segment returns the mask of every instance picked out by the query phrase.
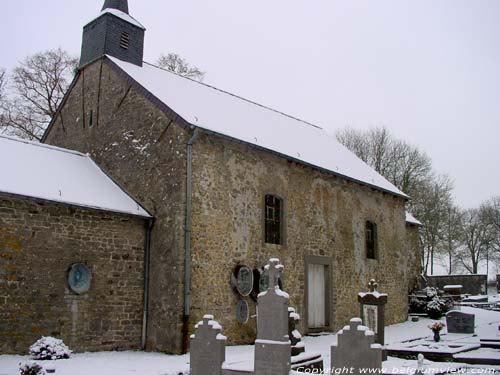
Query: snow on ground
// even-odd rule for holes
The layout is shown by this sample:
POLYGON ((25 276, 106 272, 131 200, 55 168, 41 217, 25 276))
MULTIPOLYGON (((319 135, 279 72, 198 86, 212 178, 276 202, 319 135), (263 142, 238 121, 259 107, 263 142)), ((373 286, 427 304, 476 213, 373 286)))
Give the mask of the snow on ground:
MULTIPOLYGON (((188 374, 189 366, 189 355, 176 356, 157 353, 129 352, 107 352, 75 354, 68 360, 62 360, 40 363, 54 365, 56 368, 56 375, 171 375, 188 374)), ((431 332, 428 327, 433 321, 425 317, 416 322, 407 321, 403 323, 392 325, 386 328, 386 343, 389 344, 431 336, 431 332)), ((500 324, 500 312, 488 311, 474 308, 462 307, 461 311, 476 314, 476 332, 479 336, 494 337, 500 337, 500 332, 498 328, 500 324)), ((308 336, 302 338, 306 345, 307 352, 319 353, 323 355, 325 368, 330 368, 330 346, 338 340, 335 334, 325 333, 314 337, 308 336)), ((254 353, 254 346, 234 346, 227 348, 226 360, 227 364, 240 364, 251 363, 254 353)), ((383 364, 385 373, 395 373, 412 374, 416 367, 416 361, 390 357, 383 364)), ((19 363, 28 360, 28 356, 1 355, 0 360, 0 375, 14 375, 19 374, 19 363)), ((492 366, 475 366, 456 363, 437 363, 425 360, 424 367, 427 372, 441 372, 445 369, 452 371, 457 368, 492 368, 492 366)), ((479 349, 478 355, 483 356, 499 355, 488 349, 479 349)), ((500 372, 500 367, 495 368, 500 372)))

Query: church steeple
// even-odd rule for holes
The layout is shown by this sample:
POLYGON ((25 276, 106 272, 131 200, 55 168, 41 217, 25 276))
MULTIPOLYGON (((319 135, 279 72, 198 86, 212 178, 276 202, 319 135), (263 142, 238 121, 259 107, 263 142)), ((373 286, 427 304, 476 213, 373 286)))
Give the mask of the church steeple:
POLYGON ((84 26, 80 64, 81 67, 105 55, 109 55, 130 63, 137 65, 142 66, 143 59, 144 39, 145 29, 139 22, 129 15, 128 0, 105 0, 101 14, 91 22, 84 26))
POLYGON ((103 5, 102 11, 109 8, 119 10, 129 15, 128 0, 105 0, 104 7, 103 5))

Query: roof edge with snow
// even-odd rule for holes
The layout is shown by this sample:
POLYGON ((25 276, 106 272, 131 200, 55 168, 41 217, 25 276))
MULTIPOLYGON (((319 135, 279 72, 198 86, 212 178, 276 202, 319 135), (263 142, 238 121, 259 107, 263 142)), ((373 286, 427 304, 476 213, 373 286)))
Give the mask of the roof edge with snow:
MULTIPOLYGON (((307 162, 276 150, 249 142, 226 134, 221 133, 192 122, 186 119, 178 113, 164 101, 139 82, 133 77, 115 61, 116 59, 106 55, 103 57, 107 64, 118 74, 154 104, 157 108, 163 112, 172 120, 187 128, 197 128, 205 132, 234 141, 268 152, 275 154, 286 159, 327 173, 364 186, 389 194, 396 196, 409 201, 410 197, 389 183, 393 188, 393 190, 365 181, 356 178, 312 163, 307 162)), ((152 64, 144 62, 146 66, 149 66, 190 81, 194 83, 216 91, 247 103, 299 122, 306 126, 317 129, 322 130, 321 127, 282 112, 239 96, 214 87, 213 86, 184 77, 152 64)))
POLYGON ((8 156, 11 162, 0 165, 0 173, 9 177, 0 182, 0 195, 9 196, 38 201, 48 202, 113 213, 150 219, 153 217, 144 207, 92 160, 91 156, 76 151, 45 144, 7 136, 0 134, 0 155, 3 159, 8 156))

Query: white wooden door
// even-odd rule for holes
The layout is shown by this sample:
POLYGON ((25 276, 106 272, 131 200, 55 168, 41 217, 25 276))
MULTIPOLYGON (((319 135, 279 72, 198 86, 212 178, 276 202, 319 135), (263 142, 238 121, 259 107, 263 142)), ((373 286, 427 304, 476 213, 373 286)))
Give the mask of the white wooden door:
POLYGON ((309 328, 317 328, 326 326, 326 315, 325 317, 326 305, 325 280, 325 265, 309 264, 308 267, 308 324, 309 328))

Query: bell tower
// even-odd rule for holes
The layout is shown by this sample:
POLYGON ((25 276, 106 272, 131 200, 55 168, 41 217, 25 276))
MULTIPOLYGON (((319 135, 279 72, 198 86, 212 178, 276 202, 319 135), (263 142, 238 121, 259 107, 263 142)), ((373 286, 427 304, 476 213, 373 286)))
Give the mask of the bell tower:
POLYGON ((82 42, 82 48, 80 62, 81 67, 104 55, 109 55, 124 61, 140 66, 142 66, 143 60, 144 42, 145 28, 129 14, 128 0, 106 0, 99 16, 84 26, 82 42))

